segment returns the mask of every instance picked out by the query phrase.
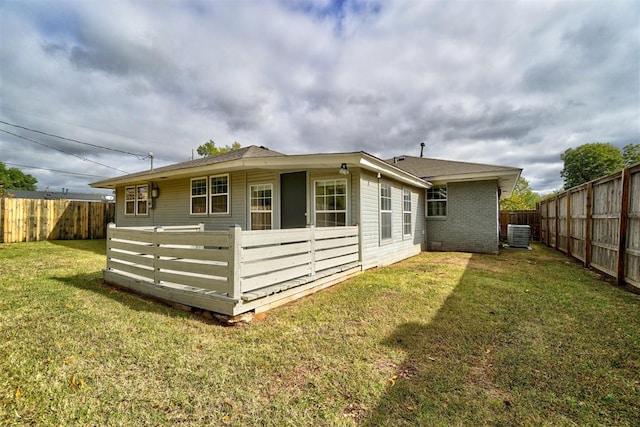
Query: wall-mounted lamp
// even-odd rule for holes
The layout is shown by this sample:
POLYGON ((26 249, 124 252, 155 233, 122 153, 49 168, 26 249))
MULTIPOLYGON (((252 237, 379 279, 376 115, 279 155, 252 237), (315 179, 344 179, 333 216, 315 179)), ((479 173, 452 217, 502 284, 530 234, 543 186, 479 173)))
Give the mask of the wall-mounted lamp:
POLYGON ((342 163, 340 167, 339 172, 342 175, 348 175, 349 173, 349 171, 346 163, 342 163))

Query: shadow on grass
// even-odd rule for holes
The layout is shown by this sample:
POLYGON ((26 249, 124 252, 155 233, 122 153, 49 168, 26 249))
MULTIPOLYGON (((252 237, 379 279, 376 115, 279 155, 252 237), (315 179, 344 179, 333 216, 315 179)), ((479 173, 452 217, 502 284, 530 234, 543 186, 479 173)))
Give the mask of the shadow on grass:
POLYGON ((79 250, 91 252, 98 255, 106 256, 106 243, 105 239, 97 239, 93 240, 49 240, 50 243, 69 249, 79 250))
POLYGON ((88 273, 62 277, 52 276, 51 279, 84 291, 89 291, 110 299, 133 310, 165 315, 174 318, 193 318, 209 324, 219 325, 220 323, 212 319, 208 319, 191 312, 180 310, 170 306, 168 302, 149 296, 136 293, 131 291, 107 284, 102 281, 102 272, 88 273))
POLYGON ((379 401, 378 405, 363 422, 363 426, 401 426, 455 424, 469 425, 485 423, 487 410, 491 411, 490 424, 514 424, 516 415, 508 396, 498 389, 492 386, 487 371, 489 363, 485 357, 486 349, 494 345, 491 341, 501 334, 502 325, 496 321, 497 301, 491 298, 469 298, 477 284, 469 270, 476 262, 474 254, 459 283, 440 308, 436 316, 428 323, 409 322, 399 325, 393 333, 381 342, 385 345, 404 350, 407 355, 403 363, 397 367, 394 377, 390 378, 386 393, 379 401))

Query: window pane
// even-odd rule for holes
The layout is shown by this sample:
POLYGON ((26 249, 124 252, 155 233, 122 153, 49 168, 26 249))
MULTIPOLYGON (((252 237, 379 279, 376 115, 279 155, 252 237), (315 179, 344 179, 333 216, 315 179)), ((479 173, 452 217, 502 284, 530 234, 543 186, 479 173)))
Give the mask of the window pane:
POLYGON ((196 179, 191 181, 191 192, 192 196, 195 196, 206 195, 207 191, 206 181, 206 177, 201 179, 196 179))
POLYGON ((206 205, 206 197, 196 197, 191 199, 192 207, 191 212, 194 214, 203 214, 207 212, 206 205))
POLYGON ((271 217, 271 212, 251 212, 251 230, 270 230, 272 222, 271 217))
POLYGON ((404 227, 403 233, 406 235, 410 235, 411 233, 411 213, 404 213, 403 229, 404 227))
POLYGON ((135 214, 135 201, 126 201, 125 204, 125 214, 135 214))
POLYGON ((147 200, 148 190, 148 186, 144 185, 145 186, 138 186, 137 189, 137 199, 140 200, 147 200))
POLYGON ((347 180, 341 180, 328 180, 315 182, 315 209, 316 213, 315 224, 318 227, 346 226, 346 209, 347 199, 346 195, 347 189, 347 180))
POLYGON ((140 199, 137 203, 137 214, 140 215, 146 215, 147 213, 147 201, 140 201, 140 199))
POLYGON ((428 216, 446 216, 446 201, 433 201, 428 203, 428 216))
POLYGON ((385 212, 381 213, 381 238, 382 240, 386 239, 390 239, 392 235, 391 230, 391 213, 389 212, 385 212))
POLYGON ((125 190, 125 200, 127 201, 131 200, 135 200, 135 187, 127 187, 125 190))
POLYGON ((218 195, 216 196, 212 196, 211 199, 211 213, 226 213, 227 211, 227 202, 228 196, 226 195, 218 195))

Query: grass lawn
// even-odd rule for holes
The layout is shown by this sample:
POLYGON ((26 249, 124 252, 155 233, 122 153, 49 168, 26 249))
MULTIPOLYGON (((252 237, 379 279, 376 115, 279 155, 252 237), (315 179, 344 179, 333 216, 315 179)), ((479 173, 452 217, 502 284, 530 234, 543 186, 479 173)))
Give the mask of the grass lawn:
POLYGON ((102 285, 105 241, 74 241, 0 244, 0 424, 19 425, 311 425, 316 426, 365 425, 640 425, 640 297, 615 287, 551 249, 536 245, 533 251, 504 251, 499 256, 452 253, 425 253, 396 265, 371 271, 306 299, 269 311, 266 318, 245 326, 229 327, 102 285))

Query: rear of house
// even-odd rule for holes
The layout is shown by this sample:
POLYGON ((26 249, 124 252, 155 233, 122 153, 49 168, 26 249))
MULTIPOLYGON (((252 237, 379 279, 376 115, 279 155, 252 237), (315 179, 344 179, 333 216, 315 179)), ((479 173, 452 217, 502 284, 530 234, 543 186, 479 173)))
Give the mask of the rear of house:
MULTIPOLYGON (((269 262, 260 261, 264 271, 256 271, 256 264, 241 264, 246 271, 228 272, 224 279, 229 287, 214 287, 221 300, 232 296, 236 301, 228 307, 216 306, 218 311, 234 314, 257 307, 256 296, 265 295, 265 305, 278 298, 285 299, 293 278, 311 289, 309 282, 324 277, 327 272, 353 268, 355 263, 358 270, 389 264, 419 253, 425 245, 425 196, 429 183, 404 170, 363 152, 287 156, 261 147, 251 146, 223 154, 94 183, 94 187, 116 189, 116 223, 118 228, 130 231, 128 236, 141 235, 140 229, 160 227, 164 230, 191 225, 207 232, 225 232, 236 227, 241 230, 241 241, 254 243, 239 247, 241 261, 248 257, 247 251, 259 248, 255 235, 266 239, 277 236, 274 244, 304 246, 303 253, 284 253, 276 260, 263 250, 269 262), (310 229, 334 230, 318 244, 314 232, 307 238, 310 229), (335 239, 351 242, 337 246, 335 239), (239 278, 238 290, 230 283, 239 278), (265 279, 274 277, 282 281, 278 283, 265 279), (317 266, 326 266, 326 271, 318 270, 317 266), (299 272, 300 277, 292 277, 294 271, 299 272), (301 265, 295 264, 294 259, 300 259, 301 265)), ((117 258, 108 269, 112 280, 119 274, 136 273, 137 280, 150 279, 162 283, 150 272, 158 270, 152 259, 161 258, 165 276, 176 278, 175 271, 167 267, 170 259, 132 246, 122 232, 117 240, 120 248, 108 253, 117 258), (135 265, 140 262, 150 264, 142 268, 135 265), (143 260, 131 257, 141 253, 143 260)), ((233 268, 229 261, 221 260, 228 270, 233 268)), ((148 240, 144 249, 154 245, 148 240)))

